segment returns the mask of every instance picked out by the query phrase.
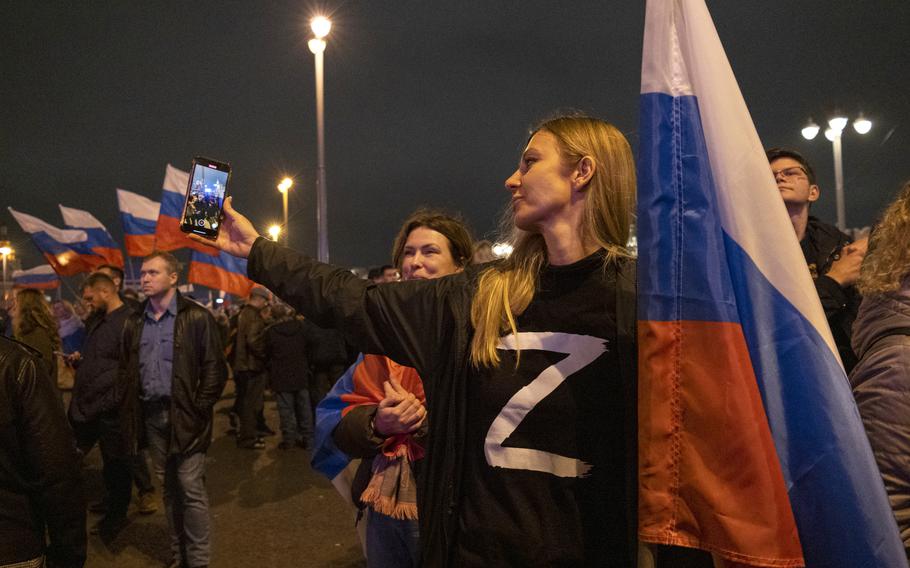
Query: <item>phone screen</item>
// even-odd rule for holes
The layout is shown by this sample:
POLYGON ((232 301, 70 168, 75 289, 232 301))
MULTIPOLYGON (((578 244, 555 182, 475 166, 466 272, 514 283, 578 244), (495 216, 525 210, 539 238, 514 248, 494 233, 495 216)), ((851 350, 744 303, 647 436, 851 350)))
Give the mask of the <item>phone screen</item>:
POLYGON ((192 232, 213 239, 217 237, 220 224, 222 207, 225 196, 230 175, 230 165, 205 158, 196 157, 189 178, 189 184, 181 229, 187 232, 192 232))

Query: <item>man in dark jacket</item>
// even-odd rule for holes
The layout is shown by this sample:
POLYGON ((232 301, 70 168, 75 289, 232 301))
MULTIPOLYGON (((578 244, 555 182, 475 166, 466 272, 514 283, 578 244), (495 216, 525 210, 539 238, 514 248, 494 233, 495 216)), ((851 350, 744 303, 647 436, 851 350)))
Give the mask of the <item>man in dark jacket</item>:
POLYGON ((212 437, 212 410, 224 387, 227 373, 217 325, 212 315, 203 307, 182 297, 176 290, 179 264, 172 254, 157 252, 144 259, 140 275, 142 290, 147 298, 140 312, 131 316, 124 335, 124 353, 121 362, 121 380, 125 391, 123 417, 128 438, 134 450, 143 436, 147 440, 156 476, 162 481, 166 514, 170 530, 173 559, 171 566, 197 568, 208 565, 210 556, 210 526, 208 498, 205 486, 205 455, 212 437))
POLYGON ((82 351, 67 356, 76 367, 76 371, 72 401, 69 408, 69 417, 75 433, 80 451, 85 455, 97 442, 102 453, 104 486, 106 491, 105 516, 90 532, 112 539, 125 524, 130 497, 131 481, 128 452, 120 428, 119 412, 121 392, 116 387, 124 326, 131 310, 120 300, 115 283, 106 274, 94 273, 83 284, 83 300, 93 307, 94 313, 82 351))
POLYGON ((806 159, 797 151, 781 148, 771 148, 766 153, 782 198, 786 207, 813 279, 842 361, 848 374, 858 361, 851 345, 851 331, 861 300, 854 286, 859 276, 860 266, 865 255, 867 243, 866 238, 853 244, 849 237, 836 228, 809 215, 811 204, 819 199, 820 191, 814 171, 806 159))
POLYGON ((15 341, 0 337, 0 512, 0 565, 34 562, 26 565, 40 565, 40 558, 45 555, 49 567, 82 567, 86 559, 85 505, 82 495, 76 446, 53 382, 41 363, 39 353, 15 341), (49 538, 49 544, 45 544, 45 533, 49 538))
POLYGON ((239 432, 237 441, 238 447, 245 449, 265 449, 265 443, 259 439, 257 428, 257 417, 262 412, 264 392, 268 381, 265 365, 265 321, 260 313, 268 305, 269 293, 263 288, 255 286, 238 316, 238 322, 234 348, 234 362, 233 366, 238 395, 239 432))
MULTIPOLYGON (((129 465, 132 478, 138 492, 138 509, 140 513, 148 515, 157 511, 155 488, 152 483, 145 450, 141 450, 135 455, 129 456, 129 465)), ((97 267, 96 272, 108 276, 114 283, 119 299, 133 312, 138 312, 140 308, 140 301, 124 294, 124 271, 115 265, 105 264, 97 267)), ((104 502, 99 505, 90 506, 90 510, 105 510, 108 503, 104 502)))
POLYGON ((288 306, 281 304, 273 304, 272 309, 276 321, 266 328, 266 356, 270 387, 275 397, 279 414, 282 439, 278 449, 288 449, 298 446, 304 448, 312 448, 313 440, 313 419, 308 388, 310 376, 307 344, 302 317, 295 317, 294 311, 288 306))

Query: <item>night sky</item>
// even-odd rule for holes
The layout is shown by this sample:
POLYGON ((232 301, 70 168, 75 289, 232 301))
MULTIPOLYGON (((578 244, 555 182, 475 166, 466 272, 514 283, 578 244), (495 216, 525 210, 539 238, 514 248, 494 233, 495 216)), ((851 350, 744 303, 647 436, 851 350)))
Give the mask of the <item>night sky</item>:
MULTIPOLYGON (((275 186, 285 173, 296 178, 290 201, 291 245, 314 255, 316 146, 313 58, 307 47, 309 19, 320 7, 334 19, 326 53, 326 117, 329 244, 333 263, 364 266, 387 262, 392 238, 404 217, 419 204, 463 213, 477 236, 490 236, 507 198, 502 182, 514 169, 530 125, 560 109, 580 109, 615 123, 637 148, 638 101, 645 2, 440 1, 382 0, 317 4, 285 1, 107 2, 37 2, 3 1, 0 18, 0 224, 5 224, 25 268, 42 260, 6 209, 8 205, 62 227, 57 204, 89 210, 122 240, 114 188, 123 188, 159 200, 166 163, 186 170, 195 154, 232 162, 235 206, 261 227, 281 219, 281 200, 275 186)), ((792 146, 804 152, 816 168, 823 194, 813 213, 833 224, 835 216, 832 146, 822 135, 808 143, 799 132, 811 116, 821 124, 837 110, 854 117, 862 111, 875 125, 865 137, 848 128, 843 137, 848 226, 868 226, 910 174, 910 98, 908 92, 910 1, 837 2, 772 0, 764 2, 709 1, 708 5, 764 145, 792 146)))

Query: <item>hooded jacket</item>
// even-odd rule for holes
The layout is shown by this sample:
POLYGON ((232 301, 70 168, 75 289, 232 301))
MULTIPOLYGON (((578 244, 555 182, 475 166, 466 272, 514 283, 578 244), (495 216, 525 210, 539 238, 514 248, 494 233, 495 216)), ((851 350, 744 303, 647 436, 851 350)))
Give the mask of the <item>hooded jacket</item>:
MULTIPOLYGON (((221 396, 227 377, 227 370, 218 326, 213 317, 206 308, 185 298, 177 292, 177 314, 174 324, 174 339, 170 412, 171 435, 169 453, 184 455, 208 450, 212 436, 212 408, 221 396)), ((137 313, 131 314, 124 329, 123 354, 120 365, 118 384, 123 391, 121 415, 122 431, 134 453, 145 438, 140 399, 139 347, 148 299, 137 313)))
POLYGON ((897 293, 868 297, 863 300, 854 327, 853 347, 860 359, 849 377, 856 402, 898 524, 902 540, 910 557, 910 334, 910 287, 905 287, 897 293))
MULTIPOLYGON (((486 267, 470 266, 463 272, 437 279, 407 281, 388 286, 379 286, 360 279, 346 270, 323 264, 263 238, 257 238, 248 257, 248 276, 264 285, 319 326, 336 328, 354 345, 366 353, 385 355, 399 364, 413 367, 423 379, 427 400, 429 433, 426 442, 426 457, 418 479, 418 501, 422 566, 452 566, 453 545, 457 530, 466 426, 467 377, 470 371, 470 344, 473 332, 470 320, 470 309, 479 274, 486 267)), ((618 347, 624 380, 631 387, 626 438, 633 445, 638 437, 635 395, 637 356, 635 349, 635 265, 632 261, 621 264, 617 283, 618 347)), ((631 499, 627 506, 629 554, 637 555, 637 499, 631 499)), ((637 463, 624 464, 629 494, 637 496, 637 463)), ((633 447, 628 455, 637 455, 633 447)))

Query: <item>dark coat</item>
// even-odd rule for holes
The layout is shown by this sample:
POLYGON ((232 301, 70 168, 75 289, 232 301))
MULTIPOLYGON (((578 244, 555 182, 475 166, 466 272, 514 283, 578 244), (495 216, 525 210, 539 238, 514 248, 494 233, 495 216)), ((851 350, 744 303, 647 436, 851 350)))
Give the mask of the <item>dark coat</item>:
POLYGON ((849 377, 856 402, 898 524, 904 545, 910 556, 910 334, 910 288, 905 288, 897 293, 864 298, 855 323, 853 345, 860 360, 849 377))
POLYGON ((49 566, 82 567, 86 559, 85 504, 81 488, 79 459, 73 435, 67 423, 62 405, 57 395, 55 385, 47 374, 39 353, 12 340, 0 337, 0 512, 0 565, 27 560, 46 554, 49 566), (50 538, 50 544, 45 551, 45 530, 50 538))
POLYGON ((235 373, 262 373, 265 369, 265 342, 264 333, 266 324, 259 310, 248 304, 243 306, 238 315, 232 366, 235 373))
MULTIPOLYGON (((473 332, 470 322, 470 310, 479 272, 486 267, 469 267, 461 273, 437 279, 409 281, 388 285, 376 285, 360 279, 346 270, 323 264, 260 237, 253 245, 248 261, 248 276, 264 285, 319 326, 339 329, 350 343, 365 353, 382 354, 401 364, 415 368, 423 380, 427 401, 429 431, 426 446, 426 456, 418 478, 418 500, 422 566, 452 566, 453 538, 457 529, 466 424, 467 378, 470 368, 470 343, 473 332)), ((634 261, 621 264, 617 283, 618 347, 624 383, 631 386, 629 408, 636 409, 635 395, 637 356, 635 348, 636 323, 634 261)), ((637 498, 627 503, 628 539, 631 554, 637 555, 637 498)), ((637 496, 637 463, 622 464, 627 474, 628 495, 637 496)), ((637 438, 637 416, 633 410, 626 426, 628 443, 635 446, 637 438)), ((637 448, 631 447, 628 455, 636 456, 637 448)))
POLYGON ((293 318, 275 323, 267 327, 265 335, 266 358, 271 390, 275 392, 288 392, 302 390, 308 388, 310 373, 307 351, 306 336, 303 323, 300 319, 293 318))
POLYGON ((835 227, 810 216, 801 246, 815 284, 817 292, 833 335, 834 340, 847 373, 851 371, 858 359, 851 345, 851 336, 853 325, 862 298, 853 286, 843 288, 834 280, 827 275, 834 261, 839 259, 842 248, 851 242, 850 238, 835 227))
POLYGON ((82 359, 77 365, 72 399, 69 410, 70 418, 77 422, 86 422, 95 418, 101 413, 117 409, 122 401, 116 398, 118 394, 116 386, 122 350, 123 331, 129 316, 133 311, 124 303, 121 307, 109 314, 101 314, 93 322, 83 347, 82 359))
MULTIPOLYGON (((227 370, 217 323, 206 308, 177 294, 177 314, 174 324, 174 346, 170 413, 171 435, 169 450, 171 454, 187 454, 207 451, 212 435, 212 408, 221 396, 227 377, 227 370)), ((125 328, 118 386, 124 390, 121 415, 122 429, 130 448, 135 452, 145 436, 140 401, 139 347, 147 301, 142 304, 140 311, 131 315, 125 328)))

